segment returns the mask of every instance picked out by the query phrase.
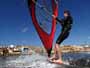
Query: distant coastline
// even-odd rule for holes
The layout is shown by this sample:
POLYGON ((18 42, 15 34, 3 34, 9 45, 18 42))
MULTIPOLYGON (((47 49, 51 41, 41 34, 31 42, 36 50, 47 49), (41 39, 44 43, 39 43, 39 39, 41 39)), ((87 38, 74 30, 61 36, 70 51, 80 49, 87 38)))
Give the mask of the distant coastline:
MULTIPOLYGON (((19 45, 15 46, 16 45, 12 45, 8 46, 0 46, 0 55, 3 56, 14 55, 18 55, 22 54, 22 51, 24 55, 25 54, 24 51, 26 52, 27 50, 27 54, 30 54, 31 55, 33 50, 34 52, 39 53, 46 53, 46 52, 43 46, 42 47, 40 46, 32 46, 26 45, 28 46, 24 45, 26 46, 19 45)), ((89 54, 90 50, 90 45, 81 46, 73 45, 62 45, 60 48, 63 53, 75 53, 84 52, 88 52, 89 54)), ((54 51, 52 48, 52 53, 54 53, 54 51)))

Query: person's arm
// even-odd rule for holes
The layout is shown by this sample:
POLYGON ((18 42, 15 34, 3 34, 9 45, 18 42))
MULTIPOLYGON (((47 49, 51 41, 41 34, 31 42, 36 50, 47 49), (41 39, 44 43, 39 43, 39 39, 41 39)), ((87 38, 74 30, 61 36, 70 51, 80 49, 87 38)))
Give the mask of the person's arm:
POLYGON ((51 16, 54 18, 55 18, 57 22, 56 21, 56 25, 58 21, 62 26, 64 23, 62 19, 61 20, 57 17, 54 15, 51 16))
POLYGON ((60 20, 57 16, 56 19, 59 23, 63 23, 62 20, 60 20))

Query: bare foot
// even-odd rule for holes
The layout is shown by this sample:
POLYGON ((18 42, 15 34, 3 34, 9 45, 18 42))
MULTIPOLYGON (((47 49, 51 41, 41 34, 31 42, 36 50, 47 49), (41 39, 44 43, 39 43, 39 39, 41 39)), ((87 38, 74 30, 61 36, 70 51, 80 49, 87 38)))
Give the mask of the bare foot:
POLYGON ((55 58, 55 56, 51 56, 53 57, 49 57, 48 60, 54 60, 55 58))
POLYGON ((59 59, 58 60, 54 60, 51 62, 59 64, 63 64, 63 61, 59 59))

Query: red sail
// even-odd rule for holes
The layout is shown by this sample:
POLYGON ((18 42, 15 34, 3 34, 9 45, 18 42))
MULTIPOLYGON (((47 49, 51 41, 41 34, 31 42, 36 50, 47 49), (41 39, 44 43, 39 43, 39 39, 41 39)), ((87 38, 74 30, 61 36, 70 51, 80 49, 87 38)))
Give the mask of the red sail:
MULTIPOLYGON (((52 50, 53 41, 56 28, 56 21, 53 17, 52 21, 52 24, 51 33, 49 34, 44 31, 40 26, 38 23, 35 13, 35 9, 36 11, 35 6, 36 4, 32 1, 34 0, 28 0, 28 4, 30 13, 32 18, 33 23, 40 38, 48 54, 50 53, 48 52, 52 50)), ((53 15, 57 16, 58 14, 58 8, 56 3, 55 0, 52 0, 52 3, 53 15)), ((49 54, 48 56, 50 56, 49 54)))

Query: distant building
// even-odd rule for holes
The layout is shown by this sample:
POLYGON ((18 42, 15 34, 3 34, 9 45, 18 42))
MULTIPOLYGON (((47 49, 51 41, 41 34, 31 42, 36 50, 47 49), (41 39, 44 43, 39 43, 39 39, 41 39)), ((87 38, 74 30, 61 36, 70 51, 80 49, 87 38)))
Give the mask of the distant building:
POLYGON ((84 51, 86 52, 90 52, 90 47, 84 47, 84 51))
POLYGON ((61 48, 62 52, 76 52, 83 51, 83 47, 79 46, 72 46, 68 45, 70 46, 62 46, 61 48))

